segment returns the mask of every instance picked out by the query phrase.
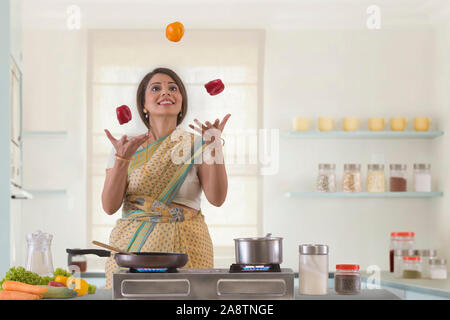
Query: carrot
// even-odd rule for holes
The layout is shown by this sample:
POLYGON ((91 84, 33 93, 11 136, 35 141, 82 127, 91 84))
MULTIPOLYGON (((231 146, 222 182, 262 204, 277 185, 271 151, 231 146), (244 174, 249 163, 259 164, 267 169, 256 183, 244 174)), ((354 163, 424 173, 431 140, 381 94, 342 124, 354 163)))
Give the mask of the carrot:
POLYGON ((16 291, 2 290, 0 292, 0 300, 39 300, 41 296, 34 294, 16 291))
POLYGON ((2 285, 3 290, 10 291, 15 291, 33 294, 38 295, 40 295, 47 292, 48 288, 39 286, 31 285, 27 284, 16 281, 5 281, 2 285))

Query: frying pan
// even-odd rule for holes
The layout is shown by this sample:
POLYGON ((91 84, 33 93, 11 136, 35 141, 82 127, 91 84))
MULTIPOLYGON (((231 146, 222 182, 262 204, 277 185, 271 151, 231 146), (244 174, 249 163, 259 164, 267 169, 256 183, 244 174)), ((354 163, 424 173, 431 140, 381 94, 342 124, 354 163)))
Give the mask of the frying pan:
MULTIPOLYGON (((114 258, 118 266, 128 268, 180 268, 186 265, 188 259, 188 255, 183 253, 148 252, 133 252, 132 254, 118 253, 114 254, 114 258)), ((110 257, 111 253, 110 251, 98 249, 66 249, 67 253, 72 256, 77 255, 93 254, 102 257, 110 257)))

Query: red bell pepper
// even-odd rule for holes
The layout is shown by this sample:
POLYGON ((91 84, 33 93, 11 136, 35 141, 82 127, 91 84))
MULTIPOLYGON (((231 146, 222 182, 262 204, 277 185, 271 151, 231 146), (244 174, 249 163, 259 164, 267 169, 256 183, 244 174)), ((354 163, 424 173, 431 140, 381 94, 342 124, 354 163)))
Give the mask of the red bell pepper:
POLYGON ((130 108, 126 105, 122 105, 122 106, 116 108, 116 112, 118 120, 121 125, 126 123, 130 121, 132 118, 132 116, 130 108))
POLYGON ((222 92, 223 91, 225 87, 223 83, 220 79, 216 79, 216 80, 211 81, 204 85, 208 93, 213 96, 218 94, 222 92))

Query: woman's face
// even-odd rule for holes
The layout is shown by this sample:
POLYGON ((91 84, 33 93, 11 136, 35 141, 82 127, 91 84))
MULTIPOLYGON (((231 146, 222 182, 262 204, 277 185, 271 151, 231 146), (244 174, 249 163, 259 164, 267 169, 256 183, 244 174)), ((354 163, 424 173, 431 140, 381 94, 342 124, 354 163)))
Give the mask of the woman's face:
POLYGON ((161 73, 157 73, 150 79, 145 92, 145 107, 151 116, 177 116, 181 112, 182 102, 182 96, 176 83, 170 76, 161 73))

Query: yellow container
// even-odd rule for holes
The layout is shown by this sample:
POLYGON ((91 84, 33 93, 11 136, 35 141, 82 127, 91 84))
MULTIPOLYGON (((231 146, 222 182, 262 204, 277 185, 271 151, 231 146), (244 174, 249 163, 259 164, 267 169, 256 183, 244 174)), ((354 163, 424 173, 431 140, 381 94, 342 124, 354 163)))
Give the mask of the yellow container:
POLYGON ((293 119, 293 127, 294 131, 308 131, 313 121, 313 119, 304 117, 297 117, 293 119))
POLYGON ((357 117, 344 117, 342 121, 342 127, 344 131, 354 131, 358 129, 362 122, 362 119, 357 117))

